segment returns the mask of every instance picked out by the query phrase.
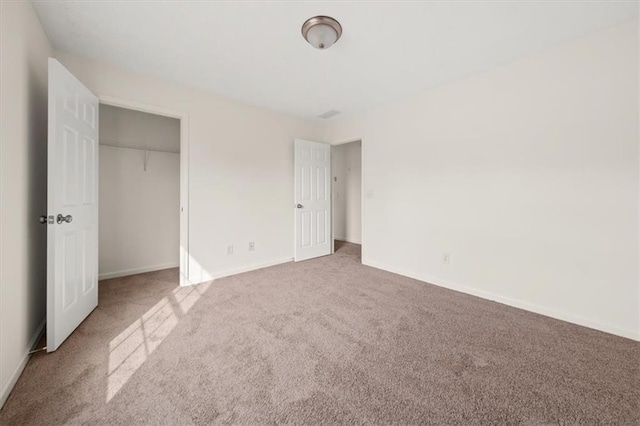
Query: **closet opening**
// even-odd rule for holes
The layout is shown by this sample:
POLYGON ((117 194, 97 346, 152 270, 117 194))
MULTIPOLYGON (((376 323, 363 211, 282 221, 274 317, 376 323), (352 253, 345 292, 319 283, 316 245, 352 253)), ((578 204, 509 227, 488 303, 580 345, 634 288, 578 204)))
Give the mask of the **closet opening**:
POLYGON ((180 267, 181 245, 181 119, 100 103, 99 146, 99 279, 103 280, 174 268, 180 267))
POLYGON ((361 262, 362 238, 362 140, 357 140, 351 142, 333 145, 331 149, 332 157, 332 185, 333 201, 332 205, 333 213, 333 232, 334 254, 357 255, 361 262))

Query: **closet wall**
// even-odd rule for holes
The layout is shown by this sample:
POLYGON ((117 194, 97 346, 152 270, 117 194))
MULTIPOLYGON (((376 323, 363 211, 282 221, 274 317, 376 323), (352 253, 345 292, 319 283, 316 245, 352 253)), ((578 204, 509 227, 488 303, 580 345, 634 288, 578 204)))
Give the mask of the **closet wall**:
POLYGON ((111 278, 179 266, 179 220, 180 120, 104 105, 100 105, 100 198, 99 221, 99 269, 100 279, 111 278))

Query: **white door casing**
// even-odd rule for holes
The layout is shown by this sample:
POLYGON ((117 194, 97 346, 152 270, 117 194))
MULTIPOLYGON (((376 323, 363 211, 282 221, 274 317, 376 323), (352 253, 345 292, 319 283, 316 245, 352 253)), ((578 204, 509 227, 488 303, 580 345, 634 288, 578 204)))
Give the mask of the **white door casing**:
POLYGON ((295 172, 294 176, 295 232, 294 261, 300 261, 331 254, 332 231, 331 222, 331 166, 330 145, 321 143, 297 139, 293 142, 295 154, 294 161, 295 172))
POLYGON ((197 279, 192 282, 189 278, 188 268, 190 263, 197 263, 189 256, 188 245, 188 226, 189 212, 188 192, 189 164, 188 160, 189 146, 188 140, 189 124, 189 119, 188 114, 178 111, 135 101, 102 94, 98 96, 100 104, 104 104, 126 109, 157 115, 174 118, 180 120, 180 268, 179 266, 180 274, 179 278, 180 282, 180 286, 186 286, 198 283, 197 279))
POLYGON ((48 106, 48 186, 47 279, 47 352, 55 351, 60 345, 92 311, 98 302, 98 99, 86 87, 55 59, 49 57, 48 106))

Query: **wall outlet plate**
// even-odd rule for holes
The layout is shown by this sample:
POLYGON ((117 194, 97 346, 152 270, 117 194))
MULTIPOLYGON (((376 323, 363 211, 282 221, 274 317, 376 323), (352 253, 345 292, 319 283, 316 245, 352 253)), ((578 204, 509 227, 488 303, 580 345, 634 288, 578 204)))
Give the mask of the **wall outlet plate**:
POLYGON ((254 251, 255 249, 255 244, 252 240, 251 242, 249 242, 248 246, 249 251, 254 251))
POLYGON ((227 248, 227 255, 232 255, 234 251, 233 245, 229 245, 227 248))

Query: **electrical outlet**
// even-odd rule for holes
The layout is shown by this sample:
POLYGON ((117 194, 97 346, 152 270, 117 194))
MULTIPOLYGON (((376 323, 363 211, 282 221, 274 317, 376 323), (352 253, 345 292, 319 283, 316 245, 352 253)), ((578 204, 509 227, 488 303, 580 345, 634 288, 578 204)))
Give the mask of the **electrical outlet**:
POLYGON ((250 243, 249 241, 248 247, 249 251, 254 251, 255 249, 255 244, 252 240, 250 243))
POLYGON ((228 247, 227 245, 227 255, 232 255, 234 251, 234 249, 233 245, 229 245, 228 247))
POLYGON ((445 252, 442 257, 442 263, 445 264, 450 264, 451 262, 451 258, 450 254, 445 252))

